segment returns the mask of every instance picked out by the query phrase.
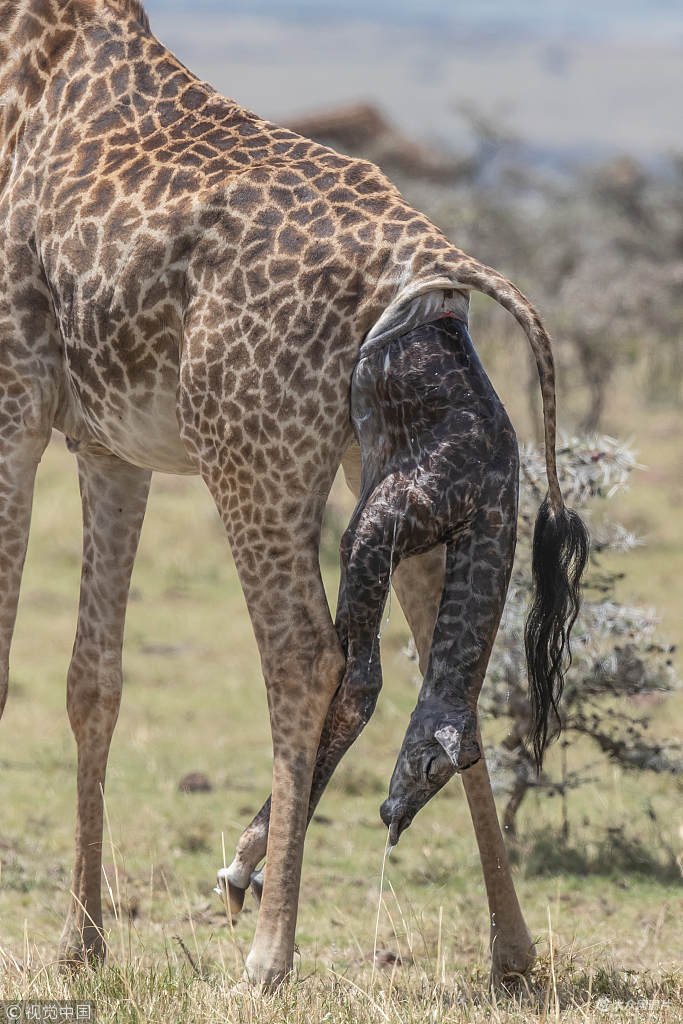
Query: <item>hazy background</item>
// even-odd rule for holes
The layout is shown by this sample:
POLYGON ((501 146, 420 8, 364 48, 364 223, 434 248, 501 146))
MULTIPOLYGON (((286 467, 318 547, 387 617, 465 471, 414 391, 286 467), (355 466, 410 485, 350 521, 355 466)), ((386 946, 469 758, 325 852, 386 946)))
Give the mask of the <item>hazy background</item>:
POLYGON ((467 124, 457 108, 472 105, 503 120, 525 141, 530 156, 552 160, 607 155, 625 150, 649 161, 681 146, 683 78, 683 4, 669 0, 636 3, 631 0, 400 0, 390 3, 379 0, 292 0, 208 0, 190 5, 179 0, 149 0, 147 6, 155 33, 196 73, 224 93, 274 121, 329 105, 356 100, 374 101, 403 131, 462 153, 471 145, 467 124))

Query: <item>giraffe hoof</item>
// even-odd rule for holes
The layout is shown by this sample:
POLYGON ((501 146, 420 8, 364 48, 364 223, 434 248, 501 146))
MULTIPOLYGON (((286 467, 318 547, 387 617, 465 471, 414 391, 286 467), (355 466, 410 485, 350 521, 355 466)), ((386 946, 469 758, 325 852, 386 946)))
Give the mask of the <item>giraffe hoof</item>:
POLYGON ((223 868, 218 871, 217 875, 218 885, 213 889, 228 905, 231 913, 234 917, 239 914, 243 908, 244 900, 246 889, 239 887, 232 883, 228 877, 228 869, 223 868))
POLYGON ((521 945, 505 950, 492 949, 491 981, 494 986, 500 986, 504 987, 513 985, 530 973, 536 959, 536 949, 530 935, 528 945, 521 945))
POLYGON ((105 955, 105 944, 101 931, 93 929, 86 929, 82 932, 76 928, 65 929, 60 939, 58 950, 58 962, 60 970, 69 972, 87 965, 96 966, 104 961, 105 955))
POLYGON ((260 958, 253 949, 247 957, 243 979, 251 986, 264 992, 271 992, 275 991, 285 984, 291 976, 292 970, 292 963, 277 957, 266 957, 260 958))

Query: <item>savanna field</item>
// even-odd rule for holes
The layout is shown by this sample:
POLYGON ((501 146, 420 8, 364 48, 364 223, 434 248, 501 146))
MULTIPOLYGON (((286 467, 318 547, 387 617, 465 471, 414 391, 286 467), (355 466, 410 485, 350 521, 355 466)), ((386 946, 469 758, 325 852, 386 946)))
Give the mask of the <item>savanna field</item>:
MULTIPOLYGON (((419 685, 399 602, 393 600, 381 638, 384 683, 376 714, 338 770, 309 828, 303 870, 294 979, 278 993, 270 994, 239 986, 258 914, 251 895, 233 922, 214 890, 217 869, 231 861, 238 837, 271 791, 271 741, 258 653, 224 530, 206 488, 199 479, 155 475, 132 584, 124 652, 124 695, 109 760, 103 859, 107 958, 104 967, 60 974, 54 960, 69 901, 75 818, 76 752, 65 708, 65 682, 76 623, 82 541, 75 459, 56 434, 38 472, 32 529, 10 667, 10 695, 0 730, 0 999, 94 999, 100 1021, 175 1022, 470 1024, 477 1022, 683 1022, 683 772, 625 771, 587 739, 550 749, 549 774, 582 781, 562 799, 547 789, 530 789, 517 816, 517 837, 508 843, 517 891, 539 955, 532 975, 508 989, 490 990, 488 907, 462 782, 456 777, 422 810, 389 857, 379 812, 419 685), (203 773, 210 786, 196 793, 180 792, 179 783, 188 773, 203 773)), ((492 120, 473 117, 480 144, 471 161, 448 183, 406 172, 402 139, 389 138, 405 167, 394 174, 387 143, 383 165, 414 205, 423 210, 462 248, 504 272, 539 305, 557 345, 559 425, 570 434, 598 432, 631 441, 640 463, 626 490, 587 509, 594 528, 607 516, 638 542, 629 553, 602 555, 601 570, 617 574, 616 600, 661 617, 658 640, 683 643, 683 263, 683 159, 674 156, 658 176, 626 158, 553 176, 520 162, 509 138, 492 120)), ((538 389, 525 338, 507 314, 475 296, 471 329, 473 340, 523 442, 538 436, 538 389)), ((619 697, 620 714, 649 717, 649 743, 683 740, 683 691, 619 697)), ((330 495, 320 559, 330 605, 336 605, 339 539, 354 504, 341 478, 330 495)), ((484 721, 484 739, 492 746, 506 739, 508 722, 484 721)), ((508 800, 506 776, 492 773, 501 813, 508 800)), ((683 679, 683 657, 675 648, 670 661, 683 679)))
MULTIPOLYGON (((381 640, 385 685, 374 717, 339 769, 309 829, 301 893, 295 982, 278 995, 235 990, 255 927, 256 907, 248 894, 244 912, 231 924, 214 889, 216 869, 230 860, 242 829, 270 792, 271 751, 266 701, 255 642, 222 525, 200 480, 156 475, 133 579, 124 653, 124 697, 109 760, 104 853, 108 956, 105 968, 60 976, 53 963, 69 896, 75 809, 75 748, 65 711, 65 678, 75 629, 80 561, 80 513, 75 460, 56 434, 37 475, 33 526, 12 655, 10 697, 1 726, 0 937, 1 997, 93 997, 101 1020, 180 1021, 394 1021, 683 1021, 683 885, 676 865, 683 848, 681 784, 677 777, 621 771, 586 744, 569 748, 570 768, 590 764, 592 780, 568 795, 569 837, 560 840, 560 800, 532 794, 519 812, 517 841, 512 848, 516 886, 540 956, 534 974, 514 992, 489 992, 487 904, 464 793, 457 777, 423 810, 387 860, 379 899, 386 831, 378 815, 417 690, 415 665, 405 653, 410 636, 396 600, 381 640), (211 791, 181 794, 177 783, 192 771, 206 773, 211 791), (373 944, 396 955, 384 967, 371 964, 373 944)), ((683 413, 674 406, 656 407, 642 399, 637 365, 617 374, 601 427, 611 434, 634 437, 643 469, 633 473, 631 491, 614 499, 608 513, 648 542, 609 564, 624 572, 618 598, 661 612, 663 634, 679 642, 683 617, 683 413)), ((486 332, 483 301, 476 309, 471 334, 522 438, 532 433, 524 393, 524 336, 486 332)), ((353 502, 339 479, 332 494, 320 553, 329 601, 336 602, 338 537, 353 502)), ((675 693, 649 707, 653 733, 670 738, 683 734, 683 697, 675 693)), ((579 416, 584 395, 566 398, 567 420, 579 416)), ((486 739, 493 741, 504 724, 491 722, 486 739)))

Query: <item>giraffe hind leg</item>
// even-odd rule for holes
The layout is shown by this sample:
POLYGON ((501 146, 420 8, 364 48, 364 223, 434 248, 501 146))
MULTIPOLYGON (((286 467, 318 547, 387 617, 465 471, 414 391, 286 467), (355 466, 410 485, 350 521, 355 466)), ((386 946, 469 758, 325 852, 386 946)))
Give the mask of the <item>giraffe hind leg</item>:
MULTIPOLYGON (((357 738, 362 727, 359 715, 353 713, 365 697, 357 687, 354 696, 343 685, 334 695, 328 709, 316 757, 308 809, 307 824, 311 821, 316 808, 340 760, 357 738), (340 705, 346 705, 347 715, 338 716, 340 705)), ((238 842, 235 857, 230 865, 219 870, 216 891, 228 900, 233 914, 239 913, 243 907, 246 889, 250 886, 255 900, 260 905, 265 875, 265 866, 257 870, 266 853, 270 820, 271 796, 265 803, 246 828, 238 842)), ((348 487, 357 499, 360 493, 361 471, 361 455, 359 445, 354 441, 347 448, 342 459, 342 465, 348 487)))
MULTIPOLYGON (((220 869, 217 874, 217 885, 215 891, 228 901, 232 914, 238 914, 243 908, 246 890, 250 885, 256 903, 260 906, 266 867, 257 868, 266 855, 270 820, 271 802, 270 796, 245 829, 238 842, 234 859, 229 866, 220 869)), ((347 722, 348 728, 342 731, 337 721, 335 732, 331 727, 339 701, 341 689, 333 696, 323 728, 314 770, 307 819, 309 823, 332 775, 342 756, 355 740, 360 730, 353 727, 357 723, 347 722), (330 750, 334 741, 335 751, 330 750)), ((342 460, 347 485, 357 499, 360 492, 361 460, 359 445, 354 440, 347 449, 342 460)))
MULTIPOLYGON (((286 490, 278 494, 272 481, 268 520, 258 523, 260 506, 244 499, 239 507, 231 501, 233 491, 229 480, 215 479, 208 466, 200 467, 224 519, 260 651, 268 698, 273 744, 273 791, 270 827, 257 841, 267 840, 268 865, 253 945, 245 965, 248 979, 269 986, 279 985, 292 970, 301 867, 311 782, 318 742, 331 697, 339 686, 345 660, 331 618, 319 570, 318 542, 323 506, 319 493, 305 494, 300 504, 294 503, 286 490)), ((246 864, 237 880, 239 889, 245 890, 255 864, 246 864)), ((323 480, 317 492, 328 493, 328 480, 323 480)), ((231 909, 239 909, 239 893, 231 909)))
MULTIPOLYGON (((516 892, 498 818, 485 756, 461 775, 478 845, 489 905, 492 972, 494 981, 515 975, 525 975, 530 971, 536 956, 535 946, 522 912, 516 892)), ((393 581, 396 593, 414 637, 419 656, 421 673, 426 672, 437 613, 443 588, 445 565, 445 549, 441 548, 405 561, 395 571, 393 581)), ((478 742, 483 752, 483 741, 478 742)))
MULTIPOLYGON (((327 712, 316 756, 308 808, 306 828, 310 822, 321 798, 343 756, 358 738, 367 719, 372 712, 379 689, 376 685, 369 705, 367 692, 345 679, 333 697, 327 712)), ((239 839, 234 861, 227 867, 219 870, 216 891, 229 903, 232 914, 242 911, 246 889, 250 886, 255 900, 260 905, 265 875, 265 866, 257 870, 258 865, 266 855, 270 819, 271 801, 270 796, 239 839)))
MULTIPOLYGON (((308 806, 308 825, 339 763, 358 736, 367 719, 375 708, 368 707, 368 691, 361 687, 350 685, 347 677, 332 698, 318 746, 308 806)), ((245 830, 238 843, 236 855, 229 866, 218 870, 218 884, 215 891, 228 900, 232 913, 239 913, 243 907, 246 890, 250 885, 255 901, 260 905, 266 868, 256 869, 265 856, 270 818, 270 796, 245 830)), ((352 441, 341 460, 347 485, 357 501, 360 492, 360 475, 361 469, 360 450, 357 442, 352 441)), ((435 558, 442 568, 444 549, 440 548, 424 557, 425 562, 435 558)), ((371 699, 376 699, 380 689, 376 687, 371 699)), ((435 626, 432 618, 429 640, 435 626)), ((437 595, 434 617, 438 606, 437 595)))

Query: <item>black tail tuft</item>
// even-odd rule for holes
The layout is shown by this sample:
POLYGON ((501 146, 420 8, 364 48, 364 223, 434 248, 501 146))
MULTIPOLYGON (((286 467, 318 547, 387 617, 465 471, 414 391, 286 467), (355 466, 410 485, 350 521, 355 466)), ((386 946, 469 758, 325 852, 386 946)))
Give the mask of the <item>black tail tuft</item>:
POLYGON ((525 626, 525 642, 532 713, 530 736, 537 766, 540 771, 548 738, 548 721, 551 711, 557 716, 559 699, 562 693, 565 669, 563 664, 567 655, 567 667, 571 663, 570 632, 578 614, 580 603, 580 580, 588 558, 589 544, 587 529, 577 513, 563 505, 558 512, 553 511, 546 497, 538 512, 534 529, 532 570, 535 586, 534 598, 525 626))

